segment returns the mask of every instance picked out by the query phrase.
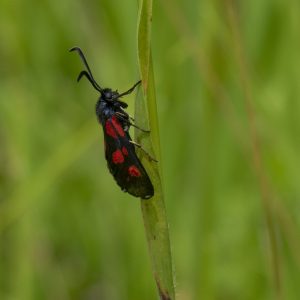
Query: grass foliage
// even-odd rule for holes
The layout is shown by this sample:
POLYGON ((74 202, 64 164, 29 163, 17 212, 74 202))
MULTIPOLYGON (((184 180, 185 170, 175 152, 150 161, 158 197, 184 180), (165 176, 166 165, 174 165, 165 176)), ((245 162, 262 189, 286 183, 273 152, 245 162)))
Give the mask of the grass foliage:
MULTIPOLYGON (((143 77, 148 73, 143 98, 141 88, 137 103, 156 96, 161 144, 159 148, 155 101, 142 102, 149 115, 149 123, 137 110, 139 126, 150 126, 153 134, 136 137, 159 160, 163 173, 164 198, 169 218, 173 260, 176 267, 176 298, 180 300, 205 299, 280 299, 299 300, 300 244, 299 129, 300 65, 299 60, 300 6, 299 1, 173 1, 154 1, 151 34, 151 52, 139 51, 152 57, 155 74, 155 95, 153 88, 151 61, 138 65, 136 33, 138 13, 137 2, 111 0, 91 1, 0 1, 0 299, 111 299, 157 299, 157 294, 148 249, 139 200, 121 192, 108 172, 104 158, 102 130, 96 120, 94 108, 98 95, 85 80, 76 85, 76 77, 82 67, 77 57, 69 54, 68 49, 74 45, 82 46, 97 81, 103 86, 124 91, 140 78, 139 65, 143 77)), ((132 116, 135 108, 134 94, 126 98, 132 116)), ((151 164, 142 158, 151 173, 151 164)))
POLYGON ((152 0, 142 0, 139 5, 138 26, 138 52, 140 72, 142 81, 143 97, 137 97, 135 108, 135 121, 144 127, 150 129, 150 134, 144 133, 137 129, 135 133, 137 141, 143 145, 147 150, 152 152, 158 163, 149 161, 149 157, 143 153, 140 154, 141 159, 149 174, 153 183, 155 192, 154 197, 147 201, 141 201, 142 210, 146 234, 152 266, 154 276, 160 297, 162 300, 175 299, 175 295, 173 277, 172 262, 168 224, 165 207, 162 183, 162 174, 161 169, 162 161, 160 153, 160 145, 155 90, 154 76, 151 52, 152 3, 152 0))

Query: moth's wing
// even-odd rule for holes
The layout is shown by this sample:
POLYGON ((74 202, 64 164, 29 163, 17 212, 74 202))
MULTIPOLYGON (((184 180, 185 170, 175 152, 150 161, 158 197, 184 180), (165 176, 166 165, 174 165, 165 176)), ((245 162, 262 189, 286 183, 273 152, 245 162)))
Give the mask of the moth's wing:
POLYGON ((134 196, 144 199, 151 198, 154 194, 154 189, 149 177, 145 169, 138 158, 135 151, 135 146, 130 141, 131 139, 128 133, 123 131, 123 129, 117 126, 116 120, 108 119, 105 124, 104 130, 105 148, 105 155, 109 170, 122 190, 127 192, 134 196))

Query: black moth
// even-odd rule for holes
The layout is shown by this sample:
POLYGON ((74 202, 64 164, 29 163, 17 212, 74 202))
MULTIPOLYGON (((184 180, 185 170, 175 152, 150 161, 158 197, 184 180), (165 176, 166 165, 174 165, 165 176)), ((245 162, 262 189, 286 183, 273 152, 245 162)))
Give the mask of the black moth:
POLYGON ((142 147, 138 144, 133 142, 129 134, 129 127, 133 126, 141 130, 143 130, 131 123, 132 118, 123 110, 129 106, 124 102, 120 100, 120 98, 131 93, 142 82, 139 81, 131 88, 127 91, 119 94, 117 91, 113 91, 109 88, 102 89, 97 83, 94 78, 88 64, 82 51, 79 47, 74 47, 69 51, 77 51, 79 54, 87 70, 81 71, 77 80, 78 82, 84 75, 96 90, 100 92, 100 97, 96 104, 96 113, 98 120, 102 126, 104 134, 105 151, 105 155, 108 167, 111 173, 122 190, 129 193, 134 196, 144 199, 150 199, 154 194, 154 189, 149 177, 145 169, 138 158, 135 151, 135 147, 142 147))

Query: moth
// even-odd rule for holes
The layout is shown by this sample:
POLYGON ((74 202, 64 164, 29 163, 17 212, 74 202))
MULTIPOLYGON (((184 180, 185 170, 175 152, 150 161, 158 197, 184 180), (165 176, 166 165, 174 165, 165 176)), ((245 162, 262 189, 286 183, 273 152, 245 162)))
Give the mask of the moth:
MULTIPOLYGON (((69 51, 76 51, 79 55, 86 69, 80 72, 77 81, 80 81, 81 77, 86 77, 91 84, 100 94, 100 96, 96 104, 96 116, 103 129, 104 139, 105 156, 108 168, 117 183, 123 191, 140 198, 145 199, 151 198, 154 194, 154 189, 151 181, 144 167, 136 154, 136 147, 143 149, 140 145, 134 142, 131 138, 129 132, 130 127, 133 126, 145 132, 150 132, 140 128, 133 123, 134 119, 124 110, 129 106, 120 99, 133 92, 136 87, 142 82, 140 81, 136 82, 130 89, 120 94, 117 90, 114 91, 110 88, 102 88, 95 80, 85 57, 82 51, 79 47, 73 47, 69 51)), ((148 156, 153 160, 154 160, 149 154, 148 156)))

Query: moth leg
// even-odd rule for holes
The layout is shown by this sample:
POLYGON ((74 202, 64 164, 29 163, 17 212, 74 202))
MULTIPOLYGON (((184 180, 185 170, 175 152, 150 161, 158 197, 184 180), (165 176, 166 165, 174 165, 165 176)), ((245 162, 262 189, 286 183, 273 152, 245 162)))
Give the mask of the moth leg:
POLYGON ((149 154, 141 145, 131 140, 129 142, 143 151, 148 157, 151 161, 152 161, 159 162, 149 154))
MULTIPOLYGON (((128 114, 127 114, 130 120, 132 120, 134 123, 135 119, 133 117, 128 114)), ((117 111, 117 113, 118 113, 118 112, 117 111)))
POLYGON ((150 133, 150 130, 143 129, 134 124, 130 122, 128 122, 128 124, 138 129, 143 132, 148 133, 150 133))
POLYGON ((134 127, 142 131, 143 132, 148 133, 151 131, 149 130, 143 129, 136 125, 132 123, 128 120, 129 118, 134 121, 134 119, 128 115, 122 114, 124 113, 116 112, 116 114, 118 117, 120 119, 125 122, 129 125, 134 127))
POLYGON ((123 112, 125 113, 117 112, 116 111, 116 115, 122 119, 122 120, 127 121, 130 117, 127 113, 123 112))

